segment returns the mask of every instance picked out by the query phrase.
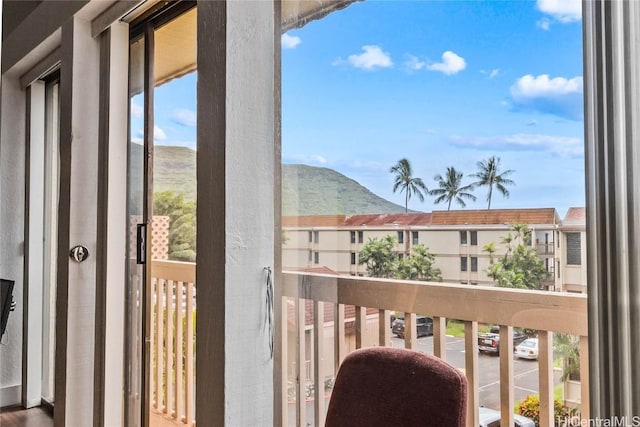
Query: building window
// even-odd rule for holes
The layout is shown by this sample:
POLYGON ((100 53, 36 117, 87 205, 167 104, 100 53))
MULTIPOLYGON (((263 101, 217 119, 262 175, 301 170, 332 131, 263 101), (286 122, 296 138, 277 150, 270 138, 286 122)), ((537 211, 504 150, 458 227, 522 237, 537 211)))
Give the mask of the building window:
POLYGON ((402 253, 398 253, 398 258, 399 260, 403 260, 404 258, 404 254, 402 253))
POLYGON ((314 252, 314 262, 315 264, 319 264, 319 252, 314 252))
POLYGON ((308 233, 308 240, 309 242, 313 242, 313 233, 314 232, 310 231, 308 233))
POLYGON ((567 241, 566 250, 566 255, 567 265, 581 265, 581 237, 579 232, 573 232, 569 233, 566 233, 566 243, 567 241))
POLYGON ((460 231, 460 244, 462 245, 466 245, 467 243, 467 231, 460 231))
POLYGON ((356 254, 355 252, 351 252, 350 256, 351 258, 351 265, 355 265, 356 263, 356 254))
POLYGON ((412 234, 412 243, 413 245, 417 245, 419 241, 418 237, 418 233, 417 231, 413 231, 412 234))
POLYGON ((558 259, 557 264, 557 278, 560 279, 561 275, 560 265, 560 261, 558 259))
POLYGON ((319 243, 319 231, 314 231, 313 233, 314 243, 319 243))
POLYGON ((312 251, 308 251, 308 262, 312 262, 313 260, 313 253, 312 251))
POLYGON ((460 260, 460 271, 465 272, 467 271, 467 266, 468 258, 466 257, 461 257, 460 260))
POLYGON ((398 231, 397 234, 397 239, 399 244, 403 244, 404 242, 404 231, 398 231))
POLYGON ((358 231, 358 243, 362 244, 364 239, 363 235, 363 231, 358 231))
POLYGON ((477 272, 478 270, 478 258, 476 257, 471 257, 471 271, 473 272, 477 272))
POLYGON ((471 240, 470 244, 474 246, 476 246, 478 245, 477 238, 477 231, 471 231, 470 233, 471 237, 470 240, 471 240))
POLYGON ((355 244, 356 242, 356 233, 355 231, 351 231, 350 234, 350 240, 351 244, 355 244))
POLYGON ((556 235, 557 248, 560 248, 560 232, 558 231, 557 230, 556 235))

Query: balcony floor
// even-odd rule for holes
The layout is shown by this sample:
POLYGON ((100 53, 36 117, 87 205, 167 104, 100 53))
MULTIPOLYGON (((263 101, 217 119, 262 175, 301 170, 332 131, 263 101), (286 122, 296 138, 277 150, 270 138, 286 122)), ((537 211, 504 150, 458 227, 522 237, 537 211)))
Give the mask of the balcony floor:
POLYGON ((46 411, 39 407, 28 409, 24 409, 20 407, 9 407, 0 410, 0 426, 5 427, 48 427, 54 425, 52 416, 46 411))

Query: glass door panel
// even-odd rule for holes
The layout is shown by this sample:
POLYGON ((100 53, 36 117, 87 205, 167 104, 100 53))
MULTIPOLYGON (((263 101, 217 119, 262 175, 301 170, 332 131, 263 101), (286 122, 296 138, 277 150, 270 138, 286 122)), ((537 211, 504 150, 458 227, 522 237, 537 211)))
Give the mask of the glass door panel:
POLYGON ((195 348, 196 182, 196 8, 179 11, 172 9, 139 25, 145 30, 143 36, 131 40, 130 73, 129 214, 129 320, 128 345, 129 425, 153 426, 178 425, 192 425, 195 421, 195 348), (141 235, 145 238, 143 254, 139 240, 141 235), (137 224, 143 224, 147 228, 143 230, 137 224))

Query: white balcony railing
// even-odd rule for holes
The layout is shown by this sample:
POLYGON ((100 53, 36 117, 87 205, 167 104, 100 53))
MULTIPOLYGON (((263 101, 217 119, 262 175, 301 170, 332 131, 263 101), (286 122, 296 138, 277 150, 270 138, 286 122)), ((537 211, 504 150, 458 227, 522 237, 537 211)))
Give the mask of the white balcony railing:
MULTIPOLYGON (((513 415, 514 365, 509 337, 515 327, 537 330, 540 344, 538 385, 541 404, 540 427, 553 426, 553 366, 552 331, 580 336, 581 378, 580 388, 581 418, 589 418, 588 393, 587 302, 585 295, 449 284, 283 272, 281 285, 283 298, 282 323, 288 330, 287 336, 293 339, 283 339, 279 371, 283 373, 282 407, 283 425, 306 425, 310 418, 316 426, 324 425, 326 397, 308 398, 313 392, 313 384, 323 385, 332 378, 338 365, 350 349, 374 345, 391 346, 390 315, 392 311, 405 313, 405 348, 417 348, 415 313, 428 314, 434 318, 433 354, 446 359, 446 318, 456 319, 464 322, 464 369, 469 383, 468 426, 478 426, 479 387, 479 360, 477 348, 478 324, 501 324, 502 348, 499 358, 501 407, 504 419, 513 415), (355 306, 353 319, 345 318, 346 305, 355 306), (348 343, 346 330, 354 329, 353 346, 348 343), (287 373, 295 380, 287 387, 287 373)), ((195 277, 195 264, 166 261, 153 261, 153 289, 152 380, 153 408, 175 424, 194 425, 195 277)))
POLYGON ((151 386, 152 400, 152 407, 157 414, 161 414, 176 424, 195 425, 195 320, 196 316, 195 301, 195 264, 171 261, 153 261, 151 286, 152 290, 151 336, 152 360, 151 386))

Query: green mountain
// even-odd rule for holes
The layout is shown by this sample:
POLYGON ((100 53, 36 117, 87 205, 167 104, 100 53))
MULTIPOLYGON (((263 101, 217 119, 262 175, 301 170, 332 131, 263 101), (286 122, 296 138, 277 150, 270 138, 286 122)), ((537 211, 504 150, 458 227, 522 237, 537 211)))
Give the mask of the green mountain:
POLYGON ((326 215, 343 214, 347 215, 373 213, 395 213, 404 212, 404 207, 392 203, 378 196, 354 180, 331 169, 298 164, 282 164, 282 215, 326 215))
MULTIPOLYGON (((380 213, 395 213, 404 212, 404 207, 390 202, 376 195, 352 179, 331 169, 298 164, 282 164, 282 215, 320 215, 380 213)), ((187 199, 194 199, 196 192, 196 154, 194 150, 185 147, 155 146, 154 159, 154 193, 169 190, 184 193, 187 199)), ((131 151, 131 163, 142 165, 142 147, 134 144, 131 151)), ((133 173, 132 179, 136 177, 137 173, 133 173)))

